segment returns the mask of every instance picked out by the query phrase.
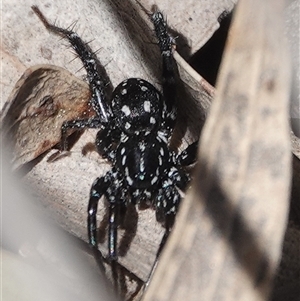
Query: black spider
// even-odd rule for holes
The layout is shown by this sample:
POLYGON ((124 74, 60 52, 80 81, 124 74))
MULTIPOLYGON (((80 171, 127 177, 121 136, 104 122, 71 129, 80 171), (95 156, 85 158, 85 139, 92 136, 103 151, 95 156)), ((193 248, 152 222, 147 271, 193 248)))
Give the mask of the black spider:
POLYGON ((108 238, 109 260, 117 261, 117 229, 120 219, 120 215, 125 213, 128 203, 139 204, 145 202, 155 208, 157 220, 165 225, 166 231, 165 238, 172 227, 181 197, 178 190, 185 190, 190 178, 183 167, 191 164, 195 161, 197 146, 197 142, 193 143, 185 150, 179 154, 171 151, 168 145, 176 120, 176 108, 174 104, 176 95, 176 65, 173 54, 174 39, 167 33, 167 27, 161 12, 155 11, 151 16, 162 58, 163 80, 163 95, 153 85, 143 79, 131 78, 120 83, 113 92, 110 102, 104 92, 105 84, 98 69, 99 63, 95 55, 87 44, 72 30, 63 29, 49 23, 37 7, 31 7, 44 24, 48 30, 60 35, 68 40, 80 58, 87 72, 87 77, 92 95, 90 102, 96 113, 95 117, 88 119, 68 121, 63 123, 61 131, 62 146, 61 151, 66 150, 66 132, 70 129, 99 128, 95 142, 97 151, 111 162, 112 168, 102 177, 97 178, 92 185, 88 207, 88 231, 89 241, 94 249, 98 249, 96 213, 99 199, 104 195, 109 204, 109 228, 108 238))

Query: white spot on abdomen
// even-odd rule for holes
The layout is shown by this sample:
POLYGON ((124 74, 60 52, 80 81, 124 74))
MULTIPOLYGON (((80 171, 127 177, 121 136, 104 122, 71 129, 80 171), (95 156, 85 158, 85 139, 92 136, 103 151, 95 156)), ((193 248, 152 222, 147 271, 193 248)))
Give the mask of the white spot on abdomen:
POLYGON ((133 183, 133 181, 130 176, 127 176, 126 179, 129 185, 132 185, 133 183))
POLYGON ((125 166, 126 162, 126 158, 127 158, 125 154, 122 158, 122 165, 125 166))
POLYGON ((145 112, 150 112, 150 101, 144 101, 144 108, 145 112))
POLYGON ((153 176, 153 180, 152 178, 151 183, 152 185, 157 182, 158 178, 156 175, 154 178, 153 176))
POLYGON ((130 115, 131 111, 129 107, 126 105, 124 105, 121 109, 122 113, 123 111, 126 116, 130 115))
POLYGON ((150 122, 151 124, 155 124, 156 122, 156 121, 154 117, 150 117, 150 122))

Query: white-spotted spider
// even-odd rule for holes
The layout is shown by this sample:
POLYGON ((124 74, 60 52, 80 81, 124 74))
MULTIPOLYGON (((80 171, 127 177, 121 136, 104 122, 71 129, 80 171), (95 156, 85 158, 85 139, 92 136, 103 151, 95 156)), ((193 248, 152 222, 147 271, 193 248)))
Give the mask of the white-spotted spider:
POLYGON ((97 151, 111 162, 111 169, 102 177, 97 178, 92 185, 90 193, 88 208, 88 234, 90 245, 98 251, 96 214, 99 199, 104 196, 109 203, 108 258, 113 262, 117 261, 117 230, 121 216, 119 215, 124 214, 129 203, 137 204, 146 203, 151 205, 156 211, 157 220, 163 224, 166 230, 164 240, 166 239, 172 227, 181 197, 178 190, 185 190, 190 178, 183 167, 191 164, 195 161, 197 146, 197 142, 193 143, 185 150, 179 154, 172 152, 168 146, 176 120, 176 108, 175 104, 176 90, 176 63, 173 57, 174 39, 168 34, 166 23, 161 12, 155 11, 151 16, 162 58, 163 82, 163 93, 159 92, 153 85, 144 80, 136 78, 126 79, 117 86, 113 92, 111 101, 108 100, 104 90, 105 83, 98 70, 99 63, 95 55, 87 44, 73 31, 61 28, 49 23, 37 7, 31 7, 41 20, 47 29, 67 39, 80 58, 87 73, 87 78, 91 92, 91 104, 96 113, 95 117, 88 119, 75 120, 64 122, 61 129, 61 151, 66 150, 66 134, 69 129, 100 128, 95 141, 97 151))

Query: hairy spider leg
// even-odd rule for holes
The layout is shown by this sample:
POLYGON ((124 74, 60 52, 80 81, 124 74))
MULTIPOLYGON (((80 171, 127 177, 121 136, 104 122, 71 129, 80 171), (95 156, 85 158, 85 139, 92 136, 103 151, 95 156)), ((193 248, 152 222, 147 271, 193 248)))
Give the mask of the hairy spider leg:
POLYGON ((163 116, 165 120, 166 124, 166 128, 171 132, 174 128, 177 115, 175 104, 176 94, 176 78, 177 66, 173 56, 173 48, 175 44, 174 39, 169 34, 167 30, 167 25, 161 12, 157 11, 151 15, 151 21, 153 22, 154 28, 162 58, 162 66, 163 88, 163 93, 165 100, 167 116, 163 116))
POLYGON ((109 203, 109 212, 108 235, 108 259, 111 264, 112 277, 114 281, 114 284, 117 290, 119 278, 117 260, 118 260, 117 251, 117 234, 120 216, 123 210, 122 195, 122 185, 116 186, 118 177, 117 173, 113 168, 111 171, 107 172, 105 176, 96 179, 93 184, 90 191, 90 197, 88 207, 88 216, 87 220, 88 226, 88 234, 89 242, 93 249, 98 266, 104 271, 105 270, 102 258, 104 258, 98 248, 97 231, 97 215, 98 203, 103 194, 109 203))
POLYGON ((67 132, 69 129, 73 129, 80 130, 87 128, 93 128, 98 129, 102 127, 102 125, 98 117, 91 117, 93 118, 85 119, 79 119, 71 120, 63 122, 62 126, 61 127, 61 144, 60 151, 66 151, 68 147, 67 144, 67 132))
POLYGON ((108 248, 109 252, 108 257, 111 262, 113 261, 117 261, 118 258, 117 253, 117 230, 119 223, 119 206, 118 202, 110 202, 109 207, 109 220, 108 241, 108 248))
MULTIPOLYGON (((196 162, 198 147, 198 141, 195 141, 195 142, 191 144, 179 154, 176 157, 176 161, 179 166, 179 167, 183 167, 188 166, 196 162)), ((173 168, 174 169, 168 173, 170 177, 178 188, 183 191, 185 191, 188 183, 189 183, 190 179, 190 177, 184 172, 181 169, 173 168)), ((169 219, 170 220, 166 220, 166 232, 163 238, 157 254, 157 256, 158 256, 166 241, 175 220, 175 214, 171 215, 169 219)), ((166 187, 167 183, 162 185, 166 187)), ((173 197, 176 201, 176 196, 175 198, 173 197)), ((177 212, 177 207, 176 210, 177 212)))
POLYGON ((156 208, 156 218, 159 222, 165 215, 165 232, 159 246, 154 263, 149 274, 148 278, 144 285, 145 290, 151 281, 152 278, 158 264, 159 258, 162 251, 165 245, 170 234, 175 221, 175 217, 178 207, 180 200, 180 195, 176 187, 184 191, 190 179, 188 175, 184 172, 179 169, 173 167, 168 173, 169 178, 166 178, 164 181, 162 191, 158 194, 159 196, 156 202, 158 208, 156 208), (163 211, 167 209, 161 203, 167 200, 172 200, 171 204, 172 207, 168 208, 168 213, 163 211), (175 186, 170 186, 170 178, 175 186))
POLYGON ((98 202, 101 197, 104 193, 109 185, 109 181, 104 177, 100 177, 102 178, 96 178, 96 179, 93 183, 90 192, 90 196, 88 206, 88 216, 87 220, 88 226, 88 234, 89 244, 91 245, 94 252, 95 258, 100 268, 104 271, 105 269, 103 264, 102 257, 103 257, 101 253, 98 249, 97 232, 97 221, 96 217, 98 206, 98 202), (98 256, 99 254, 100 252, 100 256, 98 256))
POLYGON ((101 198, 109 186, 110 185, 110 181, 104 176, 105 177, 96 178, 96 179, 93 183, 90 192, 90 196, 88 206, 88 221, 87 219, 88 227, 88 235, 89 241, 91 246, 96 249, 98 248, 97 235, 97 222, 96 217, 99 199, 101 198))
POLYGON ((110 120, 112 116, 111 109, 107 101, 104 90, 105 84, 103 80, 100 75, 101 74, 100 67, 100 63, 95 54, 91 49, 88 44, 81 39, 76 32, 58 27, 50 23, 42 13, 37 6, 32 6, 33 10, 40 19, 46 28, 50 31, 68 40, 72 47, 75 51, 82 62, 84 67, 87 72, 87 77, 90 87, 92 95, 90 102, 97 115, 99 119, 102 124, 107 124, 110 120))

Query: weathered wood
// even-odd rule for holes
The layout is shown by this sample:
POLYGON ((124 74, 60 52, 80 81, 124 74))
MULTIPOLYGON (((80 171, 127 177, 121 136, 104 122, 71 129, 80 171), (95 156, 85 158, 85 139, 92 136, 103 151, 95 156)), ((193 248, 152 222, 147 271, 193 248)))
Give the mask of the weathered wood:
POLYGON ((241 1, 238 5, 223 60, 217 86, 217 93, 203 131, 200 143, 199 161, 192 187, 181 207, 174 230, 162 254, 159 265, 143 300, 262 300, 267 300, 276 268, 280 259, 282 241, 286 225, 289 203, 289 191, 291 175, 291 157, 289 141, 288 111, 290 67, 286 47, 283 38, 283 1, 241 1))

